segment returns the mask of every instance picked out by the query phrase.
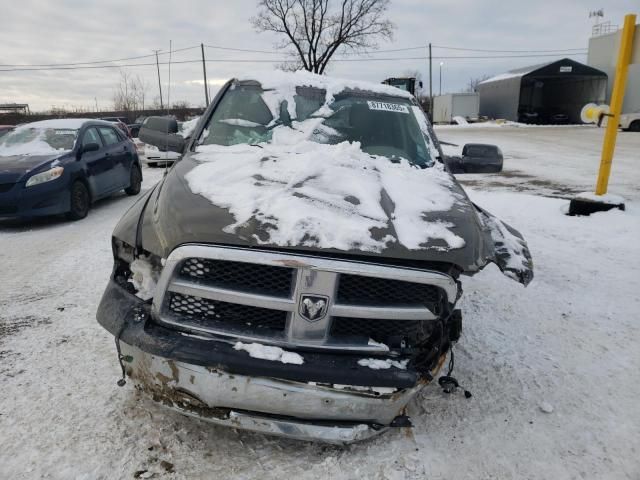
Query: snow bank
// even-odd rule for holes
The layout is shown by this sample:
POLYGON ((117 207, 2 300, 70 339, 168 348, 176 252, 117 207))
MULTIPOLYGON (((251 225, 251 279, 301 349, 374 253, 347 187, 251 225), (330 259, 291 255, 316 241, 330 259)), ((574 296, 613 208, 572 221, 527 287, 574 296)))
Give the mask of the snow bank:
POLYGON ((375 370, 382 369, 388 369, 392 367, 404 370, 408 364, 409 360, 404 360, 396 361, 398 360, 387 359, 363 358, 358 361, 358 364, 362 366, 368 367, 375 370))
POLYGON ((193 158, 201 163, 185 176, 191 190, 223 208, 228 208, 236 222, 224 228, 231 234, 253 220, 263 225, 267 238, 254 237, 259 243, 286 246, 302 245, 343 250, 381 251, 392 243, 399 243, 410 249, 426 248, 424 244, 435 239, 444 241, 446 245, 438 248, 462 248, 465 241, 450 230, 453 225, 445 222, 426 222, 423 217, 424 212, 449 211, 459 200, 451 190, 454 182, 439 164, 425 170, 414 167, 404 160, 394 164, 385 157, 363 153, 359 143, 321 144, 307 139, 325 127, 321 125, 322 119, 313 118, 300 122, 293 122, 292 129, 283 125, 274 128, 272 142, 254 146, 243 144, 230 146, 212 145, 199 145, 193 158), (379 233, 382 228, 390 233, 379 233))
POLYGON ((297 353, 285 351, 281 348, 272 346, 268 346, 257 343, 246 344, 238 341, 233 348, 236 350, 242 350, 249 353, 250 357, 273 361, 278 361, 287 364, 295 364, 300 365, 304 363, 303 357, 297 353))

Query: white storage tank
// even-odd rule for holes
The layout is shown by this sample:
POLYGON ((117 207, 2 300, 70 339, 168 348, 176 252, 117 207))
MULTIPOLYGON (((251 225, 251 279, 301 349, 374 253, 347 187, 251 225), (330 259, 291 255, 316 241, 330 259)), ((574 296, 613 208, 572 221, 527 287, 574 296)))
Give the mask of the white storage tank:
POLYGON ((468 119, 477 119, 479 114, 479 96, 477 92, 469 93, 455 93, 442 95, 434 97, 433 116, 434 123, 451 123, 454 117, 459 116, 468 119))

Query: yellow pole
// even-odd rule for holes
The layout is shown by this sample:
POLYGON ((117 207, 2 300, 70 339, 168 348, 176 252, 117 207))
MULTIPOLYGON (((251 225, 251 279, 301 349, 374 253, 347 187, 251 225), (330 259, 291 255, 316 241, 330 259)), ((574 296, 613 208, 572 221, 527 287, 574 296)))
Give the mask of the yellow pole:
POLYGON ((596 187, 595 195, 603 195, 607 193, 608 184, 619 124, 623 100, 625 91, 628 72, 628 66, 631 59, 633 38, 635 29, 636 18, 636 14, 629 14, 625 16, 621 37, 614 82, 611 96, 610 113, 607 119, 607 124, 604 139, 600 167, 596 187))

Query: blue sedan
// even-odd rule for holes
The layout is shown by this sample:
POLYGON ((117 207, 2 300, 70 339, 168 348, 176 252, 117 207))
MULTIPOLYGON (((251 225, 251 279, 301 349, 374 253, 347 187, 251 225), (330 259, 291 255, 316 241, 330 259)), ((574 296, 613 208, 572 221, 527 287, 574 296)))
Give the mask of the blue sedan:
POLYGON ((105 121, 82 119, 61 119, 35 122, 22 125, 0 138, 0 218, 27 218, 65 213, 71 220, 85 218, 93 202, 122 190, 131 196, 140 193, 142 178, 142 171, 135 145, 114 125, 105 121))

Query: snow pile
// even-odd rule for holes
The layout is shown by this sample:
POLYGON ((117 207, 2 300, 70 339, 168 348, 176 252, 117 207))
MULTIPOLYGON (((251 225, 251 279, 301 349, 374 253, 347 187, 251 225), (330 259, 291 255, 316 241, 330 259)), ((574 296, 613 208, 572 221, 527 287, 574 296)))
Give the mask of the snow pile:
POLYGON ((233 213, 236 222, 224 228, 231 233, 256 220, 264 229, 267 238, 254 237, 259 243, 286 246, 302 245, 343 250, 381 251, 392 243, 399 243, 410 249, 425 248, 426 243, 435 239, 441 241, 438 248, 462 248, 465 241, 451 231, 452 224, 444 222, 426 222, 423 217, 424 212, 449 211, 458 199, 451 190, 454 182, 439 164, 427 169, 414 168, 405 160, 395 164, 385 157, 363 153, 359 143, 321 144, 309 140, 310 136, 323 134, 322 118, 314 118, 293 123, 292 128, 281 125, 273 130, 272 142, 255 145, 240 144, 231 146, 199 145, 193 158, 201 163, 185 176, 191 190, 233 213), (333 228, 326 228, 329 219, 333 228))
POLYGON ((191 136, 196 127, 199 120, 200 120, 200 116, 199 116, 189 120, 181 123, 179 132, 182 137, 186 138, 191 136))
POLYGON ((297 353, 285 351, 281 348, 272 346, 268 346, 257 343, 246 344, 241 342, 236 342, 233 348, 236 350, 243 350, 249 353, 250 357, 273 361, 278 361, 287 364, 295 364, 300 365, 304 363, 303 357, 297 353))
POLYGON ((17 127, 11 132, 0 138, 0 156, 27 155, 27 156, 63 154, 72 150, 74 146, 78 130, 87 119, 62 119, 58 120, 47 120, 25 124, 17 127))
POLYGON ((408 364, 409 360, 400 360, 400 361, 388 359, 363 358, 358 361, 358 365, 368 367, 375 370, 382 369, 388 369, 392 367, 404 370, 408 364))
POLYGON ((161 272, 154 266, 153 266, 145 256, 141 256, 130 263, 130 270, 132 274, 131 278, 129 280, 137 291, 135 295, 144 300, 148 300, 153 298, 159 277, 161 272))
POLYGON ((460 116, 454 116, 452 119, 452 121, 456 123, 457 125, 468 126, 469 124, 469 123, 464 117, 460 116))
POLYGON ((603 203, 619 205, 625 203, 625 199, 618 195, 608 193, 603 195, 598 195, 592 192, 583 192, 576 195, 576 199, 586 200, 599 203, 603 203))
POLYGON ((281 92, 288 92, 293 97, 296 87, 303 86, 318 88, 326 91, 327 103, 333 102, 333 96, 345 90, 357 90, 375 93, 397 97, 412 98, 412 95, 408 92, 389 85, 346 79, 342 79, 321 75, 314 74, 306 71, 298 71, 294 73, 286 72, 278 70, 253 72, 237 78, 241 81, 249 81, 253 80, 259 82, 263 89, 268 89, 281 92))

